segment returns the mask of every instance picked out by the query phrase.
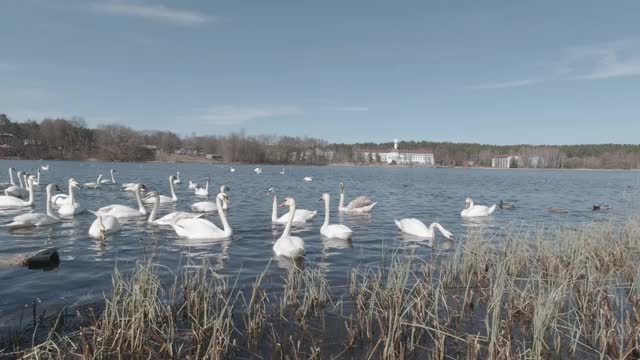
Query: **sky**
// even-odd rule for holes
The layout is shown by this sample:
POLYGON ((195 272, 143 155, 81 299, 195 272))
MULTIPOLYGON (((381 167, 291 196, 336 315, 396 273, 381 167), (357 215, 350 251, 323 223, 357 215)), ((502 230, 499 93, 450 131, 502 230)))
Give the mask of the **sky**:
POLYGON ((224 134, 243 130, 247 134, 270 134, 319 137, 334 142, 388 142, 392 139, 517 144, 640 143, 640 1, 499 1, 316 1, 106 0, 3 0, 0 4, 0 111, 16 121, 39 120, 45 117, 83 116, 89 126, 117 123, 140 129, 172 130, 182 135, 224 134))

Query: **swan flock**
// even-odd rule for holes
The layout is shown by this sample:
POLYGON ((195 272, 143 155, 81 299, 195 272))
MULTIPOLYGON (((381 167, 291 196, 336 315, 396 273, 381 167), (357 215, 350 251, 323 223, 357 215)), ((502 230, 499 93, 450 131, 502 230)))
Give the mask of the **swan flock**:
MULTIPOLYGON (((197 201, 190 206, 192 212, 174 211, 159 217, 159 210, 165 206, 179 202, 175 187, 181 185, 180 172, 168 177, 169 195, 163 195, 158 189, 150 190, 144 183, 134 182, 122 184, 121 190, 134 194, 136 203, 105 205, 89 211, 96 217, 87 232, 90 237, 103 240, 122 229, 125 221, 148 216, 146 223, 152 226, 172 228, 179 237, 190 239, 230 239, 234 234, 227 217, 230 201, 227 191, 231 189, 225 185, 221 185, 214 201, 197 201), (206 214, 217 213, 221 226, 206 218, 206 214), (145 206, 152 206, 150 211, 145 206)), ((46 184, 45 213, 27 213, 15 216, 12 222, 3 225, 9 229, 32 227, 53 226, 84 211, 85 207, 79 203, 75 195, 77 191, 98 190, 112 191, 117 183, 115 176, 116 170, 110 169, 107 180, 100 174, 92 181, 81 183, 73 177, 68 179, 68 193, 62 193, 56 184, 46 184)), ((274 187, 266 191, 272 202, 271 224, 286 226, 280 236, 273 244, 273 252, 278 256, 293 258, 305 256, 304 239, 291 234, 294 226, 303 226, 313 221, 319 211, 298 208, 294 197, 287 197, 279 204, 274 187), (278 207, 288 207, 288 212, 282 215, 278 214, 278 207)), ((14 177, 15 168, 9 168, 9 182, 0 185, 6 185, 4 195, 0 195, 0 209, 12 209, 29 208, 33 206, 35 189, 41 182, 39 168, 36 176, 20 170, 14 177)), ((437 229, 447 240, 453 240, 455 236, 436 221, 428 226, 417 218, 404 218, 394 221, 400 232, 413 236, 433 240, 437 229)), ((345 224, 331 223, 331 194, 324 192, 320 198, 324 206, 324 219, 319 232, 325 238, 351 241, 355 232, 345 224)), ((341 214, 367 214, 372 212, 377 203, 364 195, 356 197, 345 205, 345 185, 341 181, 338 185, 339 202, 336 211, 341 214)), ((463 217, 484 217, 492 215, 496 208, 495 204, 491 206, 476 205, 471 198, 466 198, 464 208, 459 215, 463 217)), ((205 177, 205 186, 201 187, 189 179, 188 186, 194 196, 208 197, 211 178, 205 177)), ((255 168, 254 173, 263 174, 263 168, 255 168)), ((314 180, 310 177, 304 177, 306 183, 314 180)), ((280 174, 284 175, 284 167, 280 174)))

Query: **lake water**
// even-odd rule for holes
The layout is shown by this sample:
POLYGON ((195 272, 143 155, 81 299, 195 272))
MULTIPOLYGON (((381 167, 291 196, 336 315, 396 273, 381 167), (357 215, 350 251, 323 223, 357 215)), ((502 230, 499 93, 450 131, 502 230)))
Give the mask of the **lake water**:
MULTIPOLYGON (((5 261, 19 254, 31 253, 46 247, 58 247, 61 259, 60 267, 52 271, 41 271, 12 266, 0 267, 0 328, 15 325, 22 312, 28 320, 34 300, 38 303, 38 311, 97 302, 110 289, 112 272, 116 264, 123 273, 132 270, 136 260, 152 257, 168 269, 176 270, 190 258, 208 258, 220 273, 232 276, 239 286, 249 285, 268 266, 265 287, 280 288, 290 262, 273 257, 272 245, 284 227, 270 224, 272 199, 264 193, 273 186, 280 198, 294 197, 299 208, 320 210, 313 223, 294 232, 305 240, 306 254, 305 263, 322 267, 332 285, 346 285, 350 268, 360 264, 377 262, 402 247, 413 247, 417 256, 428 257, 433 251, 446 252, 463 243, 469 228, 480 226, 496 232, 506 226, 569 224, 616 219, 623 220, 638 212, 640 203, 640 173, 620 171, 487 170, 471 169, 343 167, 288 166, 285 175, 280 175, 281 166, 263 166, 264 175, 254 175, 253 166, 236 166, 237 172, 231 173, 227 165, 78 162, 51 161, 49 171, 43 172, 33 211, 44 212, 45 185, 54 182, 66 192, 68 176, 73 176, 83 183, 95 180, 98 174, 108 175, 109 169, 115 168, 117 182, 142 182, 149 188, 169 195, 168 177, 179 170, 183 181, 177 188, 178 202, 174 205, 162 206, 160 214, 178 210, 188 211, 191 204, 199 200, 187 186, 189 177, 202 185, 206 176, 212 177, 213 195, 222 183, 228 185, 231 204, 228 215, 234 234, 231 239, 222 241, 196 242, 178 238, 172 228, 150 226, 142 219, 124 223, 122 231, 101 242, 89 238, 87 232, 95 217, 87 211, 50 228, 12 232, 0 227, 0 255, 5 261), (456 242, 445 241, 439 233, 434 243, 412 241, 399 233, 393 219, 414 216, 429 224, 436 220, 455 235, 456 242), (332 221, 348 225, 354 232, 352 244, 323 240, 318 233, 324 215, 320 195, 328 191, 332 196, 332 221), (370 216, 350 216, 337 214, 339 181, 345 182, 347 201, 361 195, 370 195, 378 204, 370 216), (481 221, 464 221, 459 214, 468 195, 478 204, 491 204, 502 200, 514 203, 514 210, 497 210, 493 216, 481 221), (595 212, 590 207, 599 203, 611 205, 611 210, 595 212), (547 211, 551 207, 567 208, 569 213, 557 214, 547 211), (303 182, 304 176, 313 176, 313 182, 303 182)), ((77 191, 78 202, 86 208, 93 209, 112 204, 123 204, 136 207, 134 194, 121 191, 117 184, 96 190, 82 189, 77 191)), ((32 161, 0 161, 7 182, 9 167, 32 172, 44 162, 32 161)), ((30 210, 0 212, 0 222, 8 222, 16 215, 30 210)), ((217 212, 205 217, 218 223, 217 212)), ((166 280, 173 280, 173 275, 167 269, 166 280)))

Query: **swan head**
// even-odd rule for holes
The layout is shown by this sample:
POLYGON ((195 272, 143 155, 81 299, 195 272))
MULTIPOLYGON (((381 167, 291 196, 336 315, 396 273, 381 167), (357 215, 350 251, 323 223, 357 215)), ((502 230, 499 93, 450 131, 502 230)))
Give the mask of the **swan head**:
POLYGON ((61 189, 55 184, 51 183, 47 185, 46 190, 46 191, 51 192, 57 191, 61 191, 61 189))
POLYGON ((330 199, 330 194, 328 193, 323 193, 321 196, 320 201, 329 201, 330 199))
POLYGON ((279 206, 279 207, 283 207, 287 206, 292 207, 290 206, 295 206, 295 200, 293 198, 287 197, 279 206))
POLYGON ((344 191, 344 185, 341 181, 339 185, 340 191, 342 194, 344 191))
POLYGON ((473 200, 469 197, 468 196, 465 200, 465 208, 469 208, 473 206, 473 200))
POLYGON ((110 169, 110 173, 112 174, 117 172, 116 171, 115 169, 110 169))
POLYGON ((267 196, 271 195, 275 195, 275 191, 274 187, 270 187, 267 191, 266 194, 267 196))
POLYGON ((70 178, 69 181, 69 185, 75 188, 83 188, 83 186, 74 178, 70 178))
POLYGON ((172 174, 169 178, 169 180, 172 184, 174 182, 175 178, 172 174))
POLYGON ((220 188, 220 193, 226 193, 226 191, 230 191, 230 188, 227 186, 226 185, 222 185, 220 188))
POLYGON ((228 205, 230 204, 230 202, 229 198, 227 194, 223 192, 222 192, 217 195, 217 199, 224 203, 228 205))

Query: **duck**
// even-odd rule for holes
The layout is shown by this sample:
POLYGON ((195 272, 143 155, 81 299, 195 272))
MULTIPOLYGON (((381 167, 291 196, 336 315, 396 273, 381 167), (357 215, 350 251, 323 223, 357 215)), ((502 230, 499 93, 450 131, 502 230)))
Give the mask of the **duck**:
POLYGON ((506 203, 501 200, 500 201, 498 205, 500 208, 501 209, 514 209, 515 207, 516 206, 511 203, 506 203))
POLYGON ((146 198, 153 198, 155 201, 150 215, 147 222, 152 225, 169 226, 176 223, 180 220, 184 219, 199 218, 204 214, 197 214, 186 212, 179 211, 177 212, 172 212, 156 220, 157 213, 159 208, 160 197, 158 192, 152 191, 147 194, 146 198))
POLYGON ((6 227, 13 228, 36 227, 40 227, 52 225, 60 222, 61 220, 57 217, 53 215, 51 204, 51 196, 53 191, 59 190, 58 186, 54 184, 48 184, 46 188, 46 213, 31 213, 19 215, 13 218, 13 222, 6 225, 6 227))
POLYGON ((431 239, 435 238, 435 229, 438 229, 442 235, 446 238, 450 240, 454 240, 452 233, 447 230, 438 223, 436 222, 432 223, 428 228, 421 220, 414 218, 406 218, 399 220, 394 220, 394 221, 401 232, 411 235, 427 239, 431 239))
POLYGON ((481 205, 475 205, 473 201, 469 196, 465 200, 466 207, 461 211, 461 217, 482 217, 491 215, 496 209, 496 203, 490 207, 481 205))
MULTIPOLYGON (((272 223, 277 224, 285 224, 288 222, 289 214, 287 213, 279 217, 277 213, 278 211, 277 195, 275 193, 273 188, 270 188, 267 193, 268 195, 272 195, 273 199, 272 208, 272 223)), ((317 213, 317 211, 313 211, 304 209, 296 209, 296 212, 292 221, 295 224, 303 224, 307 222, 312 220, 317 213)))
POLYGON ((117 218, 113 216, 109 215, 101 214, 91 211, 89 211, 97 217, 90 226, 88 233, 90 237, 101 240, 105 240, 108 235, 115 233, 121 230, 121 226, 117 218))
POLYGON ((142 184, 137 184, 135 194, 137 202, 138 209, 133 208, 128 206, 116 204, 103 207, 99 208, 95 213, 101 215, 106 215, 115 217, 120 219, 123 218, 127 218, 138 217, 147 215, 147 210, 146 210, 142 201, 140 192, 146 186, 142 184))
POLYGON ((371 212, 374 207, 377 203, 372 201, 368 196, 361 196, 353 200, 346 206, 344 206, 345 188, 344 184, 341 182, 339 185, 340 193, 340 197, 338 210, 341 212, 350 213, 366 213, 371 212))
POLYGON ((304 243, 303 239, 295 236, 291 236, 291 230, 294 219, 294 215, 296 211, 296 206, 294 198, 286 198, 284 202, 280 204, 280 207, 289 206, 288 218, 285 229, 280 237, 276 241, 273 246, 273 250, 276 256, 281 256, 293 259, 303 257, 305 252, 304 243))
POLYGON ((341 224, 330 224, 330 196, 327 192, 321 195, 320 201, 324 201, 325 209, 325 217, 324 222, 320 229, 320 234, 328 238, 332 238, 344 240, 349 240, 352 238, 353 232, 350 228, 345 225, 341 224))
POLYGON ((593 211, 604 210, 609 210, 610 208, 610 206, 609 205, 599 204, 597 205, 593 205, 592 209, 593 211))
POLYGON ((230 202, 226 193, 219 193, 216 197, 218 212, 223 228, 221 229, 211 222, 200 217, 180 219, 171 225, 178 236, 191 239, 227 239, 231 237, 233 233, 222 207, 222 202, 230 202))

